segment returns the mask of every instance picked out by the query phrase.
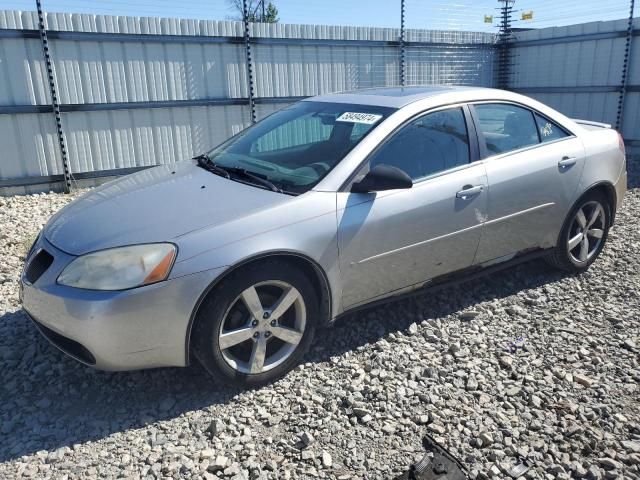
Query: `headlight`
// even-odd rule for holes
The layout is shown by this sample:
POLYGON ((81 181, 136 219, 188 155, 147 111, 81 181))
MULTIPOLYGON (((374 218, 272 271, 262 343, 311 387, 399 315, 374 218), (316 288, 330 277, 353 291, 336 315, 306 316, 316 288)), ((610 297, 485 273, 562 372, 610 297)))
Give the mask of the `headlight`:
POLYGON ((172 267, 176 254, 176 248, 173 244, 163 243, 154 244, 138 245, 109 249, 83 255, 75 259, 62 271, 57 281, 60 284, 78 288, 97 290, 122 290, 155 283, 166 279, 172 267))

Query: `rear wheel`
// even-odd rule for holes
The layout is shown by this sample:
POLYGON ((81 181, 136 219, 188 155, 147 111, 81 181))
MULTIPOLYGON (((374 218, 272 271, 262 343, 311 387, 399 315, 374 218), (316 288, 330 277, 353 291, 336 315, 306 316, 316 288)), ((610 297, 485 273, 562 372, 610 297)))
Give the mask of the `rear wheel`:
POLYGON ((312 284, 301 271, 282 261, 272 260, 248 266, 233 273, 220 284, 207 298, 197 314, 192 340, 194 354, 207 370, 221 382, 247 386, 257 386, 273 381, 286 373, 297 364, 308 348, 317 325, 318 305, 317 297, 312 284))
POLYGON ((611 212, 609 203, 604 195, 598 192, 594 192, 583 197, 571 211, 565 222, 556 247, 548 259, 549 263, 558 268, 572 272, 581 272, 586 270, 601 252, 607 238, 610 225, 611 212))

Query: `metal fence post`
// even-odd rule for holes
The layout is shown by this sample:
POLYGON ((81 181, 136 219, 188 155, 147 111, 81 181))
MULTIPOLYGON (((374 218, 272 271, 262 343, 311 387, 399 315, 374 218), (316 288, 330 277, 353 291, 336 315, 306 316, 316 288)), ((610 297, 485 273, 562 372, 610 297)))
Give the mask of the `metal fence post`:
POLYGON ((631 59, 631 54, 633 39, 633 28, 634 6, 635 0, 630 0, 630 7, 628 23, 626 35, 625 51, 623 59, 622 73, 621 86, 619 95, 616 125, 616 129, 620 132, 622 131, 625 99, 627 91, 628 75, 631 59))
POLYGON ((511 26, 513 6, 513 0, 500 0, 503 4, 501 8, 501 21, 497 44, 498 62, 496 76, 496 84, 497 88, 508 89, 511 71, 510 46, 512 28, 511 26))
POLYGON ((405 87, 406 79, 406 59, 405 26, 405 0, 400 0, 401 15, 400 20, 400 85, 405 87))
POLYGON ((248 7, 247 0, 243 0, 243 13, 244 33, 246 60, 248 88, 248 95, 251 119, 252 124, 256 122, 256 114, 254 96, 254 87, 253 72, 251 48, 249 25, 248 7))
POLYGON ((38 17, 38 25, 48 79, 49 88, 56 129, 63 167, 65 187, 64 186, 65 193, 71 192, 71 176, 68 159, 66 145, 62 128, 60 107, 58 100, 55 80, 51 60, 49 49, 48 39, 44 21, 44 16, 41 3, 41 0, 36 0, 36 4, 38 17))

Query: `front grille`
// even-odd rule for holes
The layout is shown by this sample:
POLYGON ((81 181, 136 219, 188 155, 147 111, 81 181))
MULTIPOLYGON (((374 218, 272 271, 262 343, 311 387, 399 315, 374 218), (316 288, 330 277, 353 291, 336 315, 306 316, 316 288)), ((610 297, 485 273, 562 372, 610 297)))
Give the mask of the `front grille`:
POLYGON ((39 250, 29 261, 25 273, 25 278, 32 284, 36 282, 53 263, 54 257, 45 250, 39 250))
POLYGON ((45 338, 51 342, 55 346, 65 353, 82 362, 89 365, 95 365, 96 360, 93 354, 85 347, 81 344, 50 329, 39 322, 27 313, 28 316, 33 322, 45 338))

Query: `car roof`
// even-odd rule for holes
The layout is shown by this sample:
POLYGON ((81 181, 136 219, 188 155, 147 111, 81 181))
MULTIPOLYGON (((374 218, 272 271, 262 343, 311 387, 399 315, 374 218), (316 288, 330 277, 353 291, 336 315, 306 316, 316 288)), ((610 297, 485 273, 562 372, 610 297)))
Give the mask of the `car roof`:
POLYGON ((496 98, 502 97, 505 92, 501 90, 477 87, 450 86, 438 85, 432 86, 390 87, 364 89, 339 93, 326 94, 308 98, 306 101, 316 101, 342 103, 348 103, 366 105, 400 108, 417 101, 446 94, 465 93, 467 98, 475 92, 481 98, 491 97, 496 98))

